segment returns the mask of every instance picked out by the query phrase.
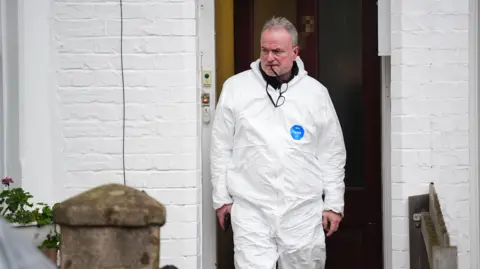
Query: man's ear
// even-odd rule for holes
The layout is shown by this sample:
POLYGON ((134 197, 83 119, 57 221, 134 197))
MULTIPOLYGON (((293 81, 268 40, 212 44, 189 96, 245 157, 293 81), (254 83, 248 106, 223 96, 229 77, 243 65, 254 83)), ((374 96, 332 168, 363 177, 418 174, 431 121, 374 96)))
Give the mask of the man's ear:
POLYGON ((296 58, 298 56, 299 52, 299 46, 298 45, 293 48, 294 55, 295 57, 293 58, 296 58))

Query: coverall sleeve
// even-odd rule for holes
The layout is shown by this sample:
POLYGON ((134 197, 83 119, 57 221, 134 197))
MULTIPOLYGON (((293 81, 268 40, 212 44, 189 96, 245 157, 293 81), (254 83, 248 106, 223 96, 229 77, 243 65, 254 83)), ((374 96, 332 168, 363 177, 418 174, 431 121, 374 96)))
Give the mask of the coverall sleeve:
POLYGON ((234 134, 233 99, 232 93, 227 81, 224 85, 216 110, 212 128, 211 143, 211 150, 210 154, 211 162, 211 178, 212 186, 213 206, 215 210, 226 204, 230 204, 233 202, 227 188, 227 168, 231 161, 233 148, 234 134))
POLYGON ((345 174, 346 152, 342 129, 332 102, 327 90, 325 88, 325 98, 324 100, 325 108, 324 112, 327 120, 325 125, 320 135, 317 151, 317 157, 320 163, 322 174, 324 189, 325 200, 324 205, 324 210, 330 210, 343 215, 344 211, 344 199, 345 185, 344 180, 345 174))

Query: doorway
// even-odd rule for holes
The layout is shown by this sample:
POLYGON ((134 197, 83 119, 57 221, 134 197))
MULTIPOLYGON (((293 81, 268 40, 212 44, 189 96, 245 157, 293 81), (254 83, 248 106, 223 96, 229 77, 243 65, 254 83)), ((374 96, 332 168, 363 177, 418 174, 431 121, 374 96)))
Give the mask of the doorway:
MULTIPOLYGON (((380 58, 377 53, 377 11, 376 0, 348 1, 344 0, 231 0, 233 4, 233 58, 230 62, 233 67, 232 73, 238 73, 248 69, 251 62, 258 58, 260 32, 264 22, 275 15, 287 17, 296 26, 299 33, 300 56, 309 75, 320 81, 329 91, 343 129, 347 151, 345 209, 345 216, 337 233, 327 240, 327 269, 379 269, 383 267, 382 225, 381 142, 381 71, 380 58)), ((231 232, 225 233, 217 227, 217 260, 219 269, 233 269, 233 244, 231 232)), ((217 50, 224 49, 222 42, 221 33, 217 33, 217 50)), ((221 64, 217 64, 217 70, 222 68, 221 64)), ((221 86, 223 82, 218 80, 217 85, 221 86)), ((223 22, 217 21, 217 26, 223 22)))

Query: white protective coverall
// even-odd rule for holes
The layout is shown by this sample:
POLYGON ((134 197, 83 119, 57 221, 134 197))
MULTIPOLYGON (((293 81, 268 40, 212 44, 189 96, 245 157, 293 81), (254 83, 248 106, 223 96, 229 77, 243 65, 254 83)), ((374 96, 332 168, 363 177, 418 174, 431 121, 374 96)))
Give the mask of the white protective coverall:
MULTIPOLYGON (((211 166, 214 210, 232 202, 231 218, 234 237, 234 259, 236 269, 273 269, 278 259, 280 269, 303 269, 324 268, 325 258, 325 236, 322 224, 322 211, 329 210, 343 214, 344 204, 344 167, 346 160, 346 153, 341 128, 327 89, 318 81, 307 75, 301 59, 297 57, 298 74, 288 84, 288 90, 283 94, 285 101, 282 106, 275 108, 265 92, 266 83, 259 69, 259 59, 251 64, 251 69, 229 78, 225 83, 218 103, 213 125, 211 151, 211 166), (325 193, 325 202, 321 197, 325 193)), ((278 99, 278 92, 269 85, 268 89, 274 101, 278 99)))

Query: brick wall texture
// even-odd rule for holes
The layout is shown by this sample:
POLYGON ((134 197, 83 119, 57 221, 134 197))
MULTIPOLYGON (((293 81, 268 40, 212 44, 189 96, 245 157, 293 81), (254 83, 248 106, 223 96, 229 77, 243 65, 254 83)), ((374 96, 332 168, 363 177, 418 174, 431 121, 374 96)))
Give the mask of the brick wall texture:
POLYGON ((469 269, 469 153, 468 84, 469 0, 416 1, 412 0, 393 0, 391 9, 392 45, 391 72, 392 124, 392 201, 393 223, 393 269, 409 268, 408 223, 408 196, 427 192, 429 182, 435 183, 452 241, 459 249, 459 269, 469 269))
MULTIPOLYGON (((123 0, 124 29, 124 67, 126 94, 126 154, 127 184, 143 189, 166 205, 168 212, 166 225, 162 230, 161 264, 174 264, 180 268, 197 268, 199 249, 199 213, 200 209, 199 180, 197 117, 197 49, 196 4, 194 0, 174 1, 123 0)), ((119 0, 55 0, 53 4, 53 17, 54 40, 57 63, 58 101, 61 107, 63 158, 66 175, 63 188, 65 197, 78 193, 88 188, 109 182, 123 183, 122 172, 122 124, 123 112, 120 46, 120 13, 119 0)))
MULTIPOLYGON (((469 269, 469 221, 468 58, 468 0, 392 0, 391 116, 392 154, 393 269, 409 268, 407 196, 428 192, 428 182, 435 182, 452 240, 459 248, 459 269, 469 269)), ((127 183, 145 190, 168 207, 167 224, 162 231, 161 264, 173 263, 180 268, 198 268, 200 252, 201 184, 200 176, 197 90, 198 58, 196 0, 124 0, 124 60, 126 95, 126 149, 127 183)), ((63 160, 66 177, 62 187, 62 197, 67 197, 91 187, 108 182, 122 182, 122 83, 120 68, 120 12, 118 0, 52 0, 54 41, 56 62, 57 100, 61 108, 61 121, 63 160)))

